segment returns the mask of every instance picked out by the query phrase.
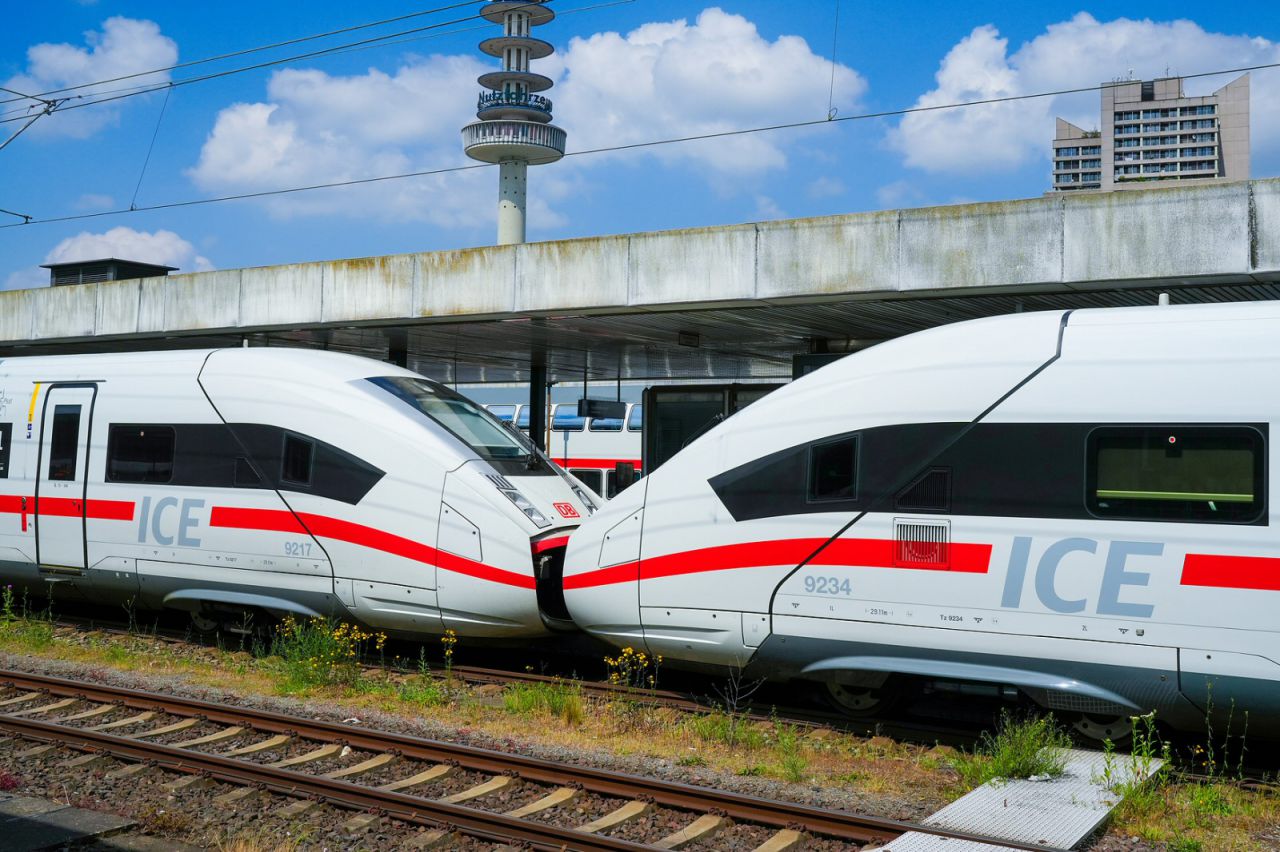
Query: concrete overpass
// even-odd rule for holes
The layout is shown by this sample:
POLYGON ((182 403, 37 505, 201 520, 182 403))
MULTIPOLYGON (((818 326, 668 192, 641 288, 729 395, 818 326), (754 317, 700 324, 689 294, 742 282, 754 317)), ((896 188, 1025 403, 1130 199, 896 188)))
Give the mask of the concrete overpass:
POLYGON ((582 381, 584 366, 593 379, 789 376, 793 353, 852 348, 946 322, 1013 311, 1064 307, 1155 303, 1159 291, 1170 291, 1173 302, 1280 299, 1280 179, 1106 194, 1060 194, 1053 197, 346 260, 317 262, 0 293, 0 355, 258 343, 319 346, 406 361, 422 373, 450 381, 525 380, 544 363, 550 381, 582 381))

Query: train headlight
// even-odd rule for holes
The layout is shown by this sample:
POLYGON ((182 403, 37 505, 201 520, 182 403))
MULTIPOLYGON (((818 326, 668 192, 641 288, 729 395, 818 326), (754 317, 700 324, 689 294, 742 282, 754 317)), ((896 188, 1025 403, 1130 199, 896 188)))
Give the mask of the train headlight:
POLYGON ((585 490, 576 485, 571 485, 572 489, 586 509, 588 516, 594 515, 595 511, 597 511, 597 507, 587 494, 585 490))
POLYGON ((539 528, 549 526, 550 522, 526 497, 516 490, 498 489, 539 528))

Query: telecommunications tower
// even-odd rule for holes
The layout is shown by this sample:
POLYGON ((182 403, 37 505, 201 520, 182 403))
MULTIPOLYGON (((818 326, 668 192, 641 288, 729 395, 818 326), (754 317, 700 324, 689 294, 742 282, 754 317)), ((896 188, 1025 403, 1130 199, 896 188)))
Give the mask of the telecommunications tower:
POLYGON ((554 50, 552 44, 530 36, 531 28, 551 22, 555 13, 541 0, 492 0, 479 12, 487 21, 503 25, 503 35, 481 41, 479 50, 502 60, 502 69, 481 75, 477 82, 489 91, 480 94, 477 106, 477 120, 462 129, 464 152, 473 159, 500 165, 499 190, 498 245, 525 242, 527 166, 558 161, 565 153, 566 131, 551 124, 552 100, 536 93, 552 88, 552 79, 529 71, 530 60, 548 57, 554 50))

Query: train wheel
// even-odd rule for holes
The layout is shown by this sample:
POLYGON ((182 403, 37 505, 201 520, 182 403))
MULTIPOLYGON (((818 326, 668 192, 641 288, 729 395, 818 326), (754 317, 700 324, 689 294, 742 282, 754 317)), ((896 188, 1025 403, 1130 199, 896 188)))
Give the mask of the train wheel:
POLYGON ((890 680, 879 686, 873 687, 840 683, 836 681, 826 681, 828 698, 836 708, 850 717, 857 718, 879 715, 889 711, 898 703, 901 693, 890 680))
POLYGON ((1114 743, 1124 742, 1132 735, 1132 729, 1130 719, 1125 716, 1106 717, 1082 713, 1075 718, 1072 724, 1072 729, 1081 739, 1091 743, 1101 743, 1108 740, 1114 743))
POLYGON ((203 635, 211 635, 218 631, 222 626, 221 620, 212 613, 208 613, 198 610, 194 610, 190 612, 191 627, 197 633, 203 635))

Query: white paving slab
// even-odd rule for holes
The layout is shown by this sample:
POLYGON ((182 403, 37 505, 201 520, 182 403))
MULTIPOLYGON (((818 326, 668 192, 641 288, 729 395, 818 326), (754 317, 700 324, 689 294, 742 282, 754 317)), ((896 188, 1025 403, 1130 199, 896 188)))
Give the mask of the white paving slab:
MULTIPOLYGON (((1162 761, 1154 760, 1137 765, 1127 755, 1112 755, 1109 777, 1106 754, 1097 751, 1069 750, 1064 775, 1049 781, 1010 780, 988 782, 924 820, 926 825, 1002 840, 1072 849, 1104 822, 1120 798, 1107 787, 1138 780, 1136 776, 1148 777, 1160 767, 1162 761)), ((947 841, 946 849, 958 850, 957 841, 947 841)), ((909 852, 896 842, 890 845, 897 852, 909 852)), ((944 848, 938 847, 908 847, 913 852, 917 849, 944 848)))

